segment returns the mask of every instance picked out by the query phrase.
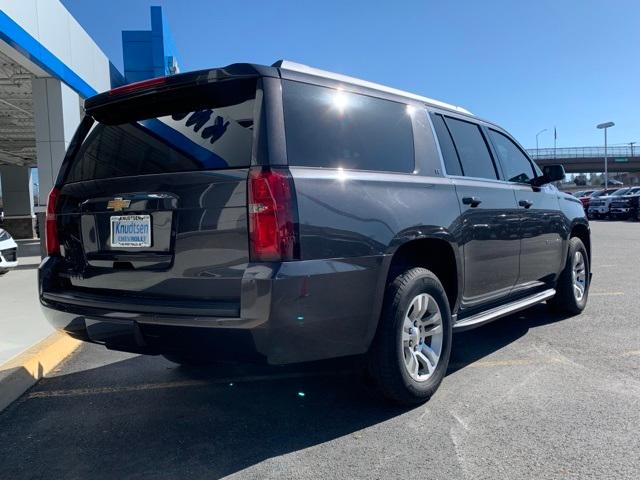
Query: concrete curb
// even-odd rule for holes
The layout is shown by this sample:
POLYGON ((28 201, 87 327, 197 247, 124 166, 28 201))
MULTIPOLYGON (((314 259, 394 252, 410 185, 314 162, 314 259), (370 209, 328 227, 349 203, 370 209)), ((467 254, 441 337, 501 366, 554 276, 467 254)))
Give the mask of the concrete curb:
POLYGON ((0 411, 7 407, 40 379, 52 370, 82 343, 60 332, 55 332, 20 355, 0 366, 0 411))

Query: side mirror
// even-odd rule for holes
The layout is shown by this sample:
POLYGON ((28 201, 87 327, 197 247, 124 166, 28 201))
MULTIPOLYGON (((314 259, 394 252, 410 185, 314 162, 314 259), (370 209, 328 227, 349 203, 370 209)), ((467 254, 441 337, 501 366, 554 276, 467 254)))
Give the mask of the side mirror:
POLYGON ((535 186, 539 186, 550 183, 563 180, 565 177, 565 171, 563 166, 559 164, 543 166, 543 175, 532 180, 532 184, 535 186))

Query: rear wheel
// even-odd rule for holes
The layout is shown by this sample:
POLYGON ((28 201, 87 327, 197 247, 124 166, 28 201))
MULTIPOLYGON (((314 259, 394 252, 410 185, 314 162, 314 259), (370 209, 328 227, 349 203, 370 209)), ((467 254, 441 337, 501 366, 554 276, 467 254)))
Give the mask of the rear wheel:
POLYGON ((582 241, 576 237, 572 237, 569 242, 568 258, 565 267, 558 280, 556 288, 556 294, 548 303, 552 309, 561 312, 571 314, 578 314, 585 308, 587 301, 590 283, 590 270, 588 254, 582 241))
POLYGON ((374 343, 369 354, 369 363, 372 376, 385 396, 401 404, 412 404, 424 402, 432 396, 439 386, 446 372, 450 356, 452 332, 450 310, 445 292, 438 278, 431 272, 423 268, 412 268, 398 276, 387 288, 385 303, 374 343))

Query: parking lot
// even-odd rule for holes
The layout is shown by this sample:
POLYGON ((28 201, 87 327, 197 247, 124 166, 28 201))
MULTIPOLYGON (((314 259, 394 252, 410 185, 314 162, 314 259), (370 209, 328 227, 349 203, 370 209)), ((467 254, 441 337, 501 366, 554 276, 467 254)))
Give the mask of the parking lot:
POLYGON ((87 344, 0 415, 0 478, 256 478, 443 478, 477 479, 554 478, 637 478, 640 467, 640 303, 638 296, 640 257, 640 222, 592 222, 594 276, 587 310, 579 317, 563 318, 549 314, 544 305, 455 337, 451 368, 440 389, 427 404, 405 410, 388 405, 360 380, 353 361, 327 362, 302 368, 235 367, 217 371, 183 369, 163 359, 112 352, 87 344))

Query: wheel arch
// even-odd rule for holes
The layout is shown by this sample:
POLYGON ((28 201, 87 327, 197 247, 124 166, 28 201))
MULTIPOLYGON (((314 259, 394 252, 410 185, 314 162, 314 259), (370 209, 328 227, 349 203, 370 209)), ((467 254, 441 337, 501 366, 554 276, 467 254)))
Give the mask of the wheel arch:
POLYGON ((585 246, 589 260, 589 264, 591 264, 591 258, 592 254, 591 250, 590 229, 587 223, 579 222, 575 222, 571 228, 570 234, 570 238, 576 237, 580 239, 585 246))
POLYGON ((459 258, 458 248, 445 236, 426 236, 406 241, 397 246, 392 254, 386 274, 385 285, 392 281, 399 274, 412 267, 423 267, 433 272, 438 278, 444 287, 452 313, 456 312, 458 306, 463 274, 462 263, 459 258))
POLYGON ((452 314, 456 312, 460 303, 463 281, 463 263, 460 248, 454 238, 448 231, 437 228, 430 229, 414 227, 410 230, 397 235, 388 248, 380 273, 371 329, 368 333, 368 342, 372 341, 378 328, 381 313, 387 284, 401 272, 413 267, 424 267, 433 272, 443 284, 452 314))

